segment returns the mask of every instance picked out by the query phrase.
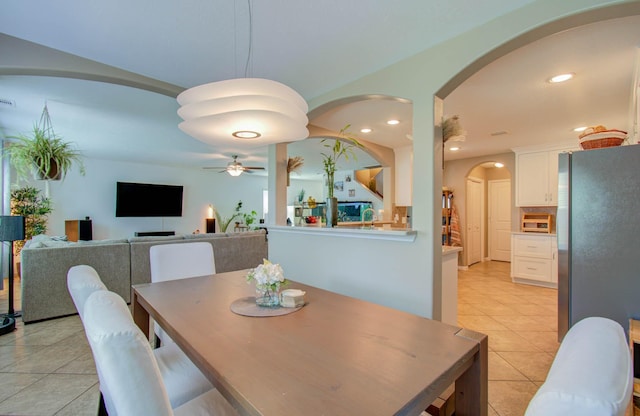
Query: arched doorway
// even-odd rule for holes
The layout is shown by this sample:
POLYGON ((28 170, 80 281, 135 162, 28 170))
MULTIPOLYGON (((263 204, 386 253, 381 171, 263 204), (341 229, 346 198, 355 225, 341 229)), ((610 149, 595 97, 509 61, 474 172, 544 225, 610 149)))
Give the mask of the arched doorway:
POLYGON ((511 175, 501 162, 490 161, 476 165, 468 174, 466 180, 466 228, 467 235, 465 240, 468 246, 466 264, 471 265, 485 260, 510 261, 510 239, 512 219, 511 175))
MULTIPOLYGON (((437 116, 435 120, 436 129, 434 135, 437 142, 441 136, 439 127, 443 114, 456 114, 446 109, 446 97, 475 74, 496 61, 516 51, 545 37, 589 24, 619 18, 626 18, 640 14, 640 3, 633 2, 622 5, 610 6, 575 14, 537 27, 528 32, 509 40, 482 56, 455 75, 436 93, 436 112, 437 116)), ((447 153, 449 145, 445 146, 440 143, 436 143, 434 155, 436 170, 438 165, 438 146, 442 146, 447 153)), ((513 208, 512 223, 512 230, 518 229, 516 222, 518 218, 517 210, 513 208)), ((497 130, 495 131, 486 131, 488 141, 490 132, 493 137, 506 132, 497 130)), ((466 254, 462 254, 460 264, 465 266, 468 264, 466 254)), ((450 186, 446 181, 446 171, 442 182, 444 186, 450 186)), ((478 105, 478 112, 482 113, 483 107, 478 105)), ((468 230, 463 226, 463 232, 468 230)), ((511 172, 516 172, 514 167, 511 172)))
POLYGON ((512 187, 514 186, 512 178, 515 167, 514 155, 504 154, 489 158, 465 159, 445 162, 443 174, 443 185, 454 192, 454 202, 459 218, 463 251, 459 258, 459 266, 464 269, 475 263, 487 260, 510 261, 510 233, 514 223, 513 216, 518 214, 514 207, 512 187))

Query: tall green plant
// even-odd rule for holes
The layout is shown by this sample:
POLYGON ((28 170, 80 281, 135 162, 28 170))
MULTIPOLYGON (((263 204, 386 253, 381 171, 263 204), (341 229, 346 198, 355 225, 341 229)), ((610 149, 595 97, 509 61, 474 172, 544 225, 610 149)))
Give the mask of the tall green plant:
POLYGON ((328 198, 333 198, 334 194, 334 176, 337 169, 337 164, 341 158, 348 160, 350 156, 353 160, 357 160, 354 150, 356 148, 361 148, 364 146, 354 137, 352 137, 348 130, 351 124, 347 124, 339 133, 340 139, 334 139, 333 145, 325 142, 330 139, 324 139, 321 141, 325 147, 332 151, 329 153, 321 153, 323 160, 323 164, 324 170, 327 176, 328 194, 328 198))
POLYGON ((225 217, 223 218, 218 210, 214 208, 216 219, 219 225, 221 232, 227 232, 228 227, 233 220, 238 217, 244 214, 240 211, 242 208, 242 201, 240 200, 237 205, 234 211, 230 217, 225 217))
POLYGON ((33 236, 46 233, 47 227, 47 215, 52 212, 50 199, 40 195, 40 190, 34 187, 27 186, 15 189, 11 191, 11 215, 25 216, 25 240, 21 241, 16 241, 14 244, 16 254, 19 254, 23 247, 25 242, 33 236))

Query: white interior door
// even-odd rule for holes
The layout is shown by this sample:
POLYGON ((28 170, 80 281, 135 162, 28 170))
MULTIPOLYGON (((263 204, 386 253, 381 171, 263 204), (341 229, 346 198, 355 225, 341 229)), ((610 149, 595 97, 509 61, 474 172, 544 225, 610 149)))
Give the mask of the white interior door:
POLYGON ((476 178, 467 178, 467 202, 466 213, 467 225, 466 227, 467 231, 468 265, 482 261, 482 230, 484 181, 476 178))
POLYGON ((511 181, 508 179, 488 181, 489 211, 489 256, 491 260, 504 261, 510 261, 511 253, 511 181))

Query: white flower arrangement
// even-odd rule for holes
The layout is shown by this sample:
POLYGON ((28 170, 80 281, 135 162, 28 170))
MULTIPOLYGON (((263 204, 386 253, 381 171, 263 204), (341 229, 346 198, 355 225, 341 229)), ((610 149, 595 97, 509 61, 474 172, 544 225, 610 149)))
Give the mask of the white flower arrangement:
POLYGON ((265 291, 277 291, 281 285, 284 285, 288 283, 284 276, 283 269, 279 264, 275 264, 266 259, 263 259, 263 264, 258 265, 255 269, 250 269, 246 277, 248 283, 255 281, 257 289, 265 291))

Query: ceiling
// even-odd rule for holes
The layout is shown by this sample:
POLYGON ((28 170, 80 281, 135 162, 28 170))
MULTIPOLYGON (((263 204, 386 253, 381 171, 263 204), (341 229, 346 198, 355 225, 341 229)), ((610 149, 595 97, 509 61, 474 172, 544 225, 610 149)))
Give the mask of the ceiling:
MULTIPOLYGON (((249 24, 248 7, 246 1, 200 0, 179 3, 167 0, 127 2, 121 0, 99 3, 68 0, 56 1, 0 2, 0 25, 4 34, 186 88, 204 83, 242 76, 264 77, 282 82, 297 90, 307 100, 410 56, 531 2, 507 0, 428 2, 416 0, 370 2, 366 1, 313 0, 254 2, 252 6, 253 47, 246 71, 249 24)), ((600 124, 619 129, 629 128, 629 103, 640 38, 640 18, 636 16, 588 25, 559 33, 512 52, 476 73, 445 99, 445 114, 458 114, 467 133, 460 152, 445 152, 446 160, 507 152, 512 147, 547 142, 574 140, 574 126, 600 124), (575 72, 575 80, 552 86, 544 81, 558 72, 575 72)), ((194 167, 224 166, 235 153, 245 165, 266 166, 266 148, 253 149, 215 148, 190 137, 178 130, 177 102, 171 97, 129 87, 84 80, 47 77, 0 75, 0 101, 9 100, 13 105, 0 104, 0 134, 9 135, 28 131, 39 118, 43 104, 47 103, 56 134, 76 143, 87 157, 194 167)), ((392 148, 411 145, 412 104, 401 101, 370 99, 335 107, 313 118, 313 124, 336 132, 350 122, 352 133, 369 126, 374 132, 359 137, 392 148), (384 124, 390 117, 401 121, 396 127, 384 124)), ((289 146, 289 154, 305 157, 304 175, 320 173, 319 154, 323 144, 302 141, 289 146)), ((0 68, 11 66, 12 55, 0 53, 0 68)), ((363 167, 376 164, 364 153, 357 160, 363 167)))

